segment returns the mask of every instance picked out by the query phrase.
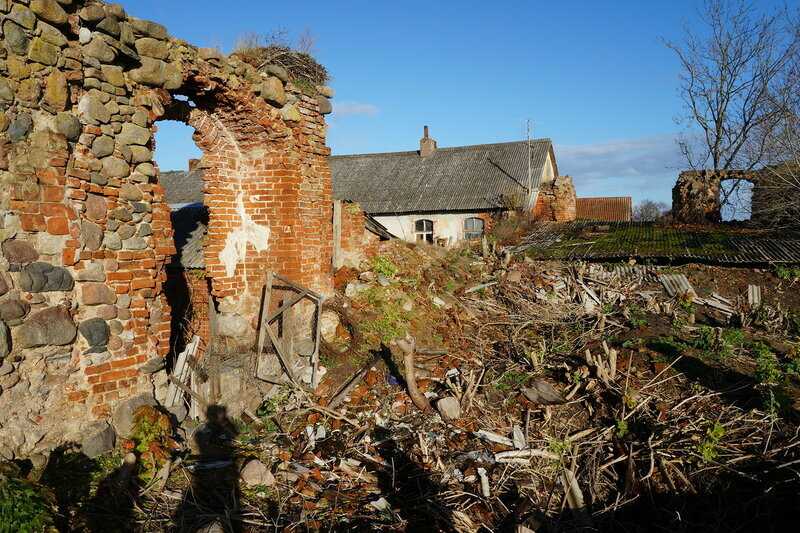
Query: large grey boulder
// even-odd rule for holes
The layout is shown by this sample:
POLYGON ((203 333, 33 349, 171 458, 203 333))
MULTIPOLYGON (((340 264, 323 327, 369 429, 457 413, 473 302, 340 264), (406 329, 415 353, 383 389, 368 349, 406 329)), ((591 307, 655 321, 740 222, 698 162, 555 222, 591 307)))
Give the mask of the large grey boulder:
POLYGON ((106 321, 101 318, 94 318, 82 322, 79 326, 79 330, 81 334, 87 341, 90 347, 87 353, 101 353, 105 351, 110 335, 110 329, 106 321))
POLYGON ((67 309, 61 306, 49 308, 34 314, 25 321, 16 331, 15 342, 15 348, 31 348, 50 345, 61 346, 72 344, 77 334, 77 329, 67 309))
POLYGON ((23 268, 19 278, 20 288, 25 291, 35 293, 61 291, 70 291, 74 286, 74 281, 69 271, 62 267, 58 267, 42 262, 38 262, 27 265, 23 268))
POLYGON ((134 415, 137 409, 143 406, 155 406, 156 402, 152 395, 148 394, 141 394, 130 398, 117 405, 112 415, 112 424, 115 429, 117 434, 123 437, 129 437, 134 427, 134 415))
POLYGON ((81 450, 83 454, 92 459, 111 451, 114 449, 116 441, 116 433, 113 427, 106 422, 95 422, 82 431, 81 450))

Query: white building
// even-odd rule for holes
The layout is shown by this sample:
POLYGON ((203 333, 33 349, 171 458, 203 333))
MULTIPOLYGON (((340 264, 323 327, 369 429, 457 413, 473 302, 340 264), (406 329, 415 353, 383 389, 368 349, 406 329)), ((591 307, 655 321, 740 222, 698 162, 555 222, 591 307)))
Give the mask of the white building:
POLYGON ((493 214, 517 207, 533 209, 540 186, 559 176, 552 143, 549 139, 445 148, 438 148, 435 141, 429 137, 426 125, 419 151, 334 156, 330 158, 333 181, 334 198, 358 203, 364 211, 372 216, 395 236, 411 242, 420 241, 449 245, 464 239, 480 238, 493 214))

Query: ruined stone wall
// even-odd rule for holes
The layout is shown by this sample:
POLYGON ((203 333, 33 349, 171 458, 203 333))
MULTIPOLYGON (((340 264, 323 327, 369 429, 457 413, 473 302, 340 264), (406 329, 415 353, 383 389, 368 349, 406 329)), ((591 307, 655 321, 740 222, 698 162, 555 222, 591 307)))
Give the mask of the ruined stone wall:
POLYGON ((558 176, 554 180, 546 182, 541 185, 533 212, 533 216, 535 220, 563 222, 572 221, 576 220, 576 192, 572 180, 570 176, 558 176))
POLYGON ((246 339, 254 336, 259 294, 266 267, 322 292, 331 291, 331 190, 323 114, 331 111, 324 88, 306 94, 293 84, 284 70, 270 65, 262 72, 239 60, 171 38, 163 26, 128 16, 120 6, 85 0, 0 0, 0 181, 0 239, 3 253, 0 265, 0 457, 24 456, 70 439, 83 439, 91 419, 119 419, 129 398, 166 385, 161 360, 170 350, 170 308, 164 293, 165 265, 174 251, 169 211, 153 160, 153 133, 159 119, 177 118, 196 128, 195 140, 204 153, 206 201, 210 214, 209 233, 204 254, 213 293, 231 333, 246 339), (191 104, 176 99, 177 94, 187 96, 191 104))
POLYGON ((341 241, 342 265, 358 269, 363 261, 367 261, 377 255, 380 238, 373 233, 366 229, 366 216, 357 203, 345 203, 342 208, 341 227, 341 241))
POLYGON ((716 223, 721 222, 720 188, 721 189, 722 174, 711 171, 685 171, 680 174, 672 193, 672 216, 676 222, 693 224, 716 223))

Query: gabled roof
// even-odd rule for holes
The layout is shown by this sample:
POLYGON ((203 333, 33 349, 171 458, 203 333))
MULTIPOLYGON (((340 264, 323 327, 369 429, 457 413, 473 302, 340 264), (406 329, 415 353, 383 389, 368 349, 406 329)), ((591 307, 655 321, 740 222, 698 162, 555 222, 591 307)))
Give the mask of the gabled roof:
MULTIPOLYGON (((356 202, 369 214, 458 211, 478 211, 504 208, 503 198, 527 197, 528 155, 528 142, 522 141, 447 148, 438 148, 431 156, 421 157, 418 151, 334 156, 330 158, 335 198, 356 202)), ((551 139, 539 139, 531 142, 531 162, 533 189, 537 190, 549 154, 553 162, 555 175, 558 175, 551 139)))
POLYGON ((166 171, 160 173, 159 182, 165 189, 167 203, 171 205, 182 204, 194 204, 203 202, 203 170, 196 170, 190 171, 166 171))
POLYGON ((620 221, 620 222, 631 221, 632 217, 632 197, 586 197, 576 199, 576 219, 579 220, 613 222, 620 221))
POLYGON ((204 268, 203 244, 207 233, 208 213, 204 205, 198 203, 194 203, 172 211, 171 218, 174 231, 174 237, 177 253, 172 259, 171 266, 187 269, 200 269, 204 268))

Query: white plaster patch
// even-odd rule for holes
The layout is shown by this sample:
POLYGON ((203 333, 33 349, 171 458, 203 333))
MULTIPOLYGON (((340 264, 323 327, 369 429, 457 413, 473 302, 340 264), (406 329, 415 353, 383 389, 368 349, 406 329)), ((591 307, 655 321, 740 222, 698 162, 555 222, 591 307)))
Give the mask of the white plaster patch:
POLYGON ((270 235, 270 228, 258 224, 246 213, 244 203, 244 193, 240 192, 237 198, 237 212, 240 218, 240 226, 232 231, 227 235, 225 247, 219 254, 219 260, 225 265, 227 277, 232 277, 238 264, 244 261, 248 244, 252 244, 256 250, 260 252, 267 249, 270 235))

